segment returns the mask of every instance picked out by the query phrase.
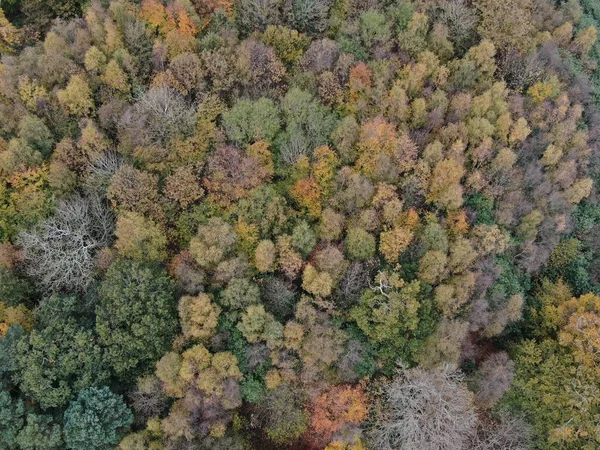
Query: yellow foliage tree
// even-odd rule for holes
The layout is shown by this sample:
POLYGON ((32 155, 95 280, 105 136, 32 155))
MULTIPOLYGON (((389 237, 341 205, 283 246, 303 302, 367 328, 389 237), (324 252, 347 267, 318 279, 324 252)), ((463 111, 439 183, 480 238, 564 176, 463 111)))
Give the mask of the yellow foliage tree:
POLYGON ((92 92, 87 82, 82 75, 76 74, 71 77, 65 89, 59 90, 56 95, 61 104, 71 115, 78 116, 87 116, 94 108, 94 102, 92 96, 92 92))

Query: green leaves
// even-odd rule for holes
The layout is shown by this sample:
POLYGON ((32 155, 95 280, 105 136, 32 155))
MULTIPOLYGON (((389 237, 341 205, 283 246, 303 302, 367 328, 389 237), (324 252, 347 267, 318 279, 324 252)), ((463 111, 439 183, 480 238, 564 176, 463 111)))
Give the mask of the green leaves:
POLYGON ((86 389, 80 392, 77 399, 70 404, 64 415, 65 437, 67 448, 81 450, 105 450, 114 449, 128 429, 133 420, 133 415, 123 401, 122 397, 114 394, 107 387, 86 389))
POLYGON ((159 359, 168 348, 178 327, 175 291, 174 284, 163 269, 137 262, 127 261, 117 261, 110 266, 105 279, 100 288, 100 303, 97 308, 96 330, 101 344, 105 347, 104 361, 121 377, 141 369, 159 359))
POLYGON ((21 390, 44 409, 65 406, 77 390, 91 386, 106 380, 108 376, 108 370, 102 363, 102 351, 92 331, 84 328, 74 318, 76 305, 74 297, 61 297, 55 296, 45 301, 37 313, 38 327, 21 339, 17 345, 18 378, 21 390))
POLYGON ((240 145, 244 146, 260 140, 264 140, 272 142, 280 128, 279 116, 279 112, 272 100, 266 98, 262 98, 256 101, 244 100, 238 101, 230 110, 223 113, 223 126, 228 137, 232 141, 240 145))

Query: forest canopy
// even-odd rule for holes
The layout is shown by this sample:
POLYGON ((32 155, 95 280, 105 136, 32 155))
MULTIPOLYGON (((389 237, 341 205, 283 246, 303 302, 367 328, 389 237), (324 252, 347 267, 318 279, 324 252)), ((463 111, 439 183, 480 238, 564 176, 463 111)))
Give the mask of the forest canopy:
POLYGON ((600 208, 597 185, 600 180, 600 4, 591 0, 7 0, 0 7, 0 450, 209 450, 551 450, 600 449, 600 208))

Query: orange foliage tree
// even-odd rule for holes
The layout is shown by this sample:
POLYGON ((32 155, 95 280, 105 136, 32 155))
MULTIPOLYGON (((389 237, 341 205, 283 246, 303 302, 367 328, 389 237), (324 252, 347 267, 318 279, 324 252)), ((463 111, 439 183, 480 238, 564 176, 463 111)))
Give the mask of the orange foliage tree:
POLYGON ((358 424, 364 420, 367 414, 366 397, 360 386, 354 387, 346 385, 340 385, 332 388, 317 397, 313 405, 313 409, 311 418, 312 430, 320 436, 325 442, 329 442, 332 436, 346 425, 353 424, 358 424))

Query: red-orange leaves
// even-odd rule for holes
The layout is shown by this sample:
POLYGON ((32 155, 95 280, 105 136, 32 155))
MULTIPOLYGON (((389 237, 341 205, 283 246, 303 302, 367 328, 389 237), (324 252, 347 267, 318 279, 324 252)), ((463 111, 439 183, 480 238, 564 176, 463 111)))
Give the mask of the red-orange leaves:
POLYGON ((182 36, 189 37, 193 37, 199 32, 198 28, 186 10, 181 6, 175 3, 171 3, 165 7, 159 0, 143 0, 141 6, 141 11, 142 17, 152 25, 158 28, 161 33, 165 35, 171 31, 177 30, 182 36))
POLYGON ((322 188, 315 179, 311 177, 303 178, 297 181, 292 188, 290 194, 298 204, 306 209, 310 215, 316 218, 320 216, 322 207, 322 188))
POLYGON ((365 419, 367 413, 366 398, 362 388, 342 385, 334 387, 322 394, 315 400, 311 419, 312 429, 317 433, 323 437, 326 442, 330 440, 332 435, 348 424, 357 424, 361 422, 365 419))

